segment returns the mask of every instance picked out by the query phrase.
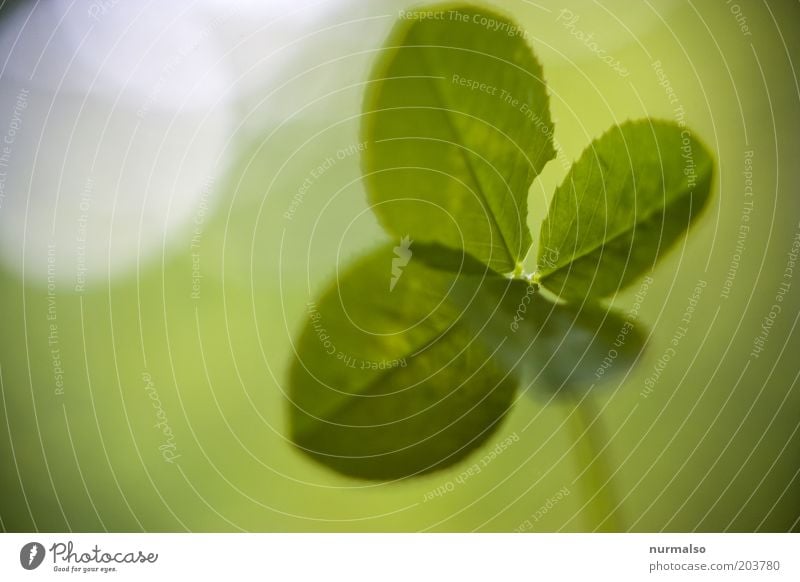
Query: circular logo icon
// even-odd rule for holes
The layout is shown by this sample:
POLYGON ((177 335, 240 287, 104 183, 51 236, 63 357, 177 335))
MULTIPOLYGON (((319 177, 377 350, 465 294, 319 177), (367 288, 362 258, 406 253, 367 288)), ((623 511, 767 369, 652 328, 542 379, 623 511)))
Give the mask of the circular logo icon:
POLYGON ((20 552, 20 562, 23 568, 27 570, 32 570, 41 565, 45 557, 45 549, 43 545, 37 542, 30 542, 23 546, 20 552))

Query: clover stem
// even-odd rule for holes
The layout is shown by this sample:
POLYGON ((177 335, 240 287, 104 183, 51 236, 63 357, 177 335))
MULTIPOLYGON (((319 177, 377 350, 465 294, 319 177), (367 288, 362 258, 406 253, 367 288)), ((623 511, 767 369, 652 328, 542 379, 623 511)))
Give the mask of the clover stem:
POLYGON ((573 431, 580 472, 579 477, 587 499, 584 506, 586 514, 596 532, 618 532, 625 531, 616 510, 617 500, 614 492, 610 466, 606 453, 607 438, 603 429, 602 422, 591 400, 590 394, 575 400, 573 409, 568 418, 569 423, 573 431))

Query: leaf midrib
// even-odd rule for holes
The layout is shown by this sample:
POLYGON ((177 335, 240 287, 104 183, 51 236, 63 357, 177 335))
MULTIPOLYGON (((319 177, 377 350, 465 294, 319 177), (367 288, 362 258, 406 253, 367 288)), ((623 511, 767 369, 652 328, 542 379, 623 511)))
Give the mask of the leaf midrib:
MULTIPOLYGON (((374 387, 397 373, 397 368, 387 368, 362 385, 357 391, 347 393, 345 398, 340 399, 331 406, 322 411, 318 411, 313 415, 304 410, 303 413, 314 421, 308 425, 310 429, 303 432, 308 436, 313 437, 320 432, 317 427, 320 423, 338 425, 330 420, 337 417, 341 412, 347 410, 352 404, 349 397, 366 398, 379 397, 368 394, 374 387)), ((457 320, 454 320, 442 333, 424 342, 416 349, 411 349, 401 357, 410 358, 415 354, 423 353, 438 341, 448 341, 454 331, 453 327, 457 320)), ((409 386, 402 390, 411 390, 417 386, 409 386)))
MULTIPOLYGON (((492 207, 486 195, 484 187, 477 175, 466 150, 466 145, 460 133, 451 120, 448 113, 452 106, 444 97, 434 81, 427 80, 432 88, 432 92, 442 108, 435 108, 445 120, 446 125, 455 142, 463 147, 457 148, 468 170, 482 201, 485 206, 493 224, 498 233, 504 249, 508 258, 508 262, 513 270, 518 260, 513 252, 499 223, 492 207)), ((431 45, 408 45, 404 48, 415 48, 421 51, 422 56, 420 60, 429 74, 434 75, 436 70, 429 60, 427 48, 432 48, 431 45)), ((452 49, 452 47, 441 45, 433 45, 433 47, 441 49, 452 49)))
MULTIPOLYGON (((642 223, 648 220, 658 212, 671 205, 692 192, 690 189, 684 187, 679 190, 678 194, 671 199, 667 204, 657 205, 653 207, 649 210, 641 213, 637 213, 636 219, 628 229, 624 227, 620 229, 611 236, 603 239, 597 244, 577 254, 572 255, 568 261, 550 270, 544 269, 543 274, 541 278, 544 279, 563 269, 571 264, 596 252, 613 241, 618 239, 626 234, 642 223)), ((541 232, 545 232, 544 225, 541 232)))

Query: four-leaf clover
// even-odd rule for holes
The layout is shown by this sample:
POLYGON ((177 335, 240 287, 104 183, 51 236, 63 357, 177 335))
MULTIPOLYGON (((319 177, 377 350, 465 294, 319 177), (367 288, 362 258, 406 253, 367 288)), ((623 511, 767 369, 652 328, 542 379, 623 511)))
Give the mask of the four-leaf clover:
POLYGON ((645 335, 621 316, 596 303, 646 275, 699 215, 710 195, 713 159, 685 126, 648 119, 616 125, 588 146, 556 191, 539 234, 537 271, 527 275, 523 265, 534 241, 527 225, 527 196, 533 180, 555 156, 554 130, 542 68, 518 26, 503 15, 469 5, 442 5, 405 13, 392 32, 369 80, 363 111, 364 181, 371 206, 394 243, 381 246, 348 268, 309 310, 309 319, 298 341, 290 372, 290 425, 293 442, 309 456, 342 473, 363 478, 389 480, 422 474, 454 464, 488 439, 513 404, 520 386, 557 397, 587 390, 597 382, 596 371, 613 346, 613 366, 603 376, 626 371, 638 359, 645 335), (405 249, 402 267, 397 264, 397 245, 405 249))

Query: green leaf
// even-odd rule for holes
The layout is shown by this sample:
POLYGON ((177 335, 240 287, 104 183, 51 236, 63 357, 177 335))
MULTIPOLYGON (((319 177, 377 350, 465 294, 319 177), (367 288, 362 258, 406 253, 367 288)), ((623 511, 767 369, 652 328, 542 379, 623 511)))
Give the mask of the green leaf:
MULTIPOLYGON (((553 393, 566 397, 569 393, 582 392, 621 376, 634 366, 645 346, 645 335, 634 321, 626 320, 622 315, 596 304, 574 305, 553 304, 542 321, 542 314, 546 308, 547 301, 540 297, 541 302, 538 310, 534 310, 529 325, 538 327, 538 332, 533 338, 532 361, 525 370, 526 377, 533 379, 534 393, 549 395, 553 393)), ((525 341, 523 335, 519 335, 520 340, 525 341)))
POLYGON ((318 302, 309 306, 308 320, 298 342, 290 373, 290 429, 292 439, 303 451, 325 465, 347 475, 371 479, 389 480, 424 473, 452 465, 484 442, 497 427, 512 402, 517 381, 499 367, 460 316, 462 308, 448 299, 457 281, 462 291, 471 283, 475 293, 482 279, 478 277, 465 284, 455 273, 432 269, 412 256, 389 290, 394 275, 392 246, 385 246, 365 257, 337 279, 337 284, 328 289, 318 302))
POLYGON ((534 178, 554 155, 551 121, 542 70, 525 39, 525 32, 504 16, 473 6, 444 4, 403 13, 374 68, 365 98, 363 123, 365 183, 370 201, 384 228, 393 235, 469 253, 499 273, 511 272, 523 260, 532 242, 526 222, 528 190, 534 178))
POLYGON ((560 296, 570 298, 609 296, 653 268, 657 260, 669 250, 698 216, 709 200, 713 168, 711 154, 685 128, 663 121, 643 120, 616 126, 595 141, 584 151, 554 195, 547 217, 542 225, 538 257, 540 282, 560 296))
MULTIPOLYGON (((557 392, 561 398, 582 392, 627 372, 636 362, 644 347, 645 337, 634 318, 627 318, 598 304, 570 304, 554 303, 537 291, 535 285, 519 280, 488 278, 481 282, 479 293, 474 293, 475 283, 455 286, 450 300, 462 306, 462 316, 488 351, 493 352, 498 363, 515 374, 523 386, 531 385, 535 394, 549 396, 557 392)), ((463 276, 459 281, 469 280, 463 276)))

